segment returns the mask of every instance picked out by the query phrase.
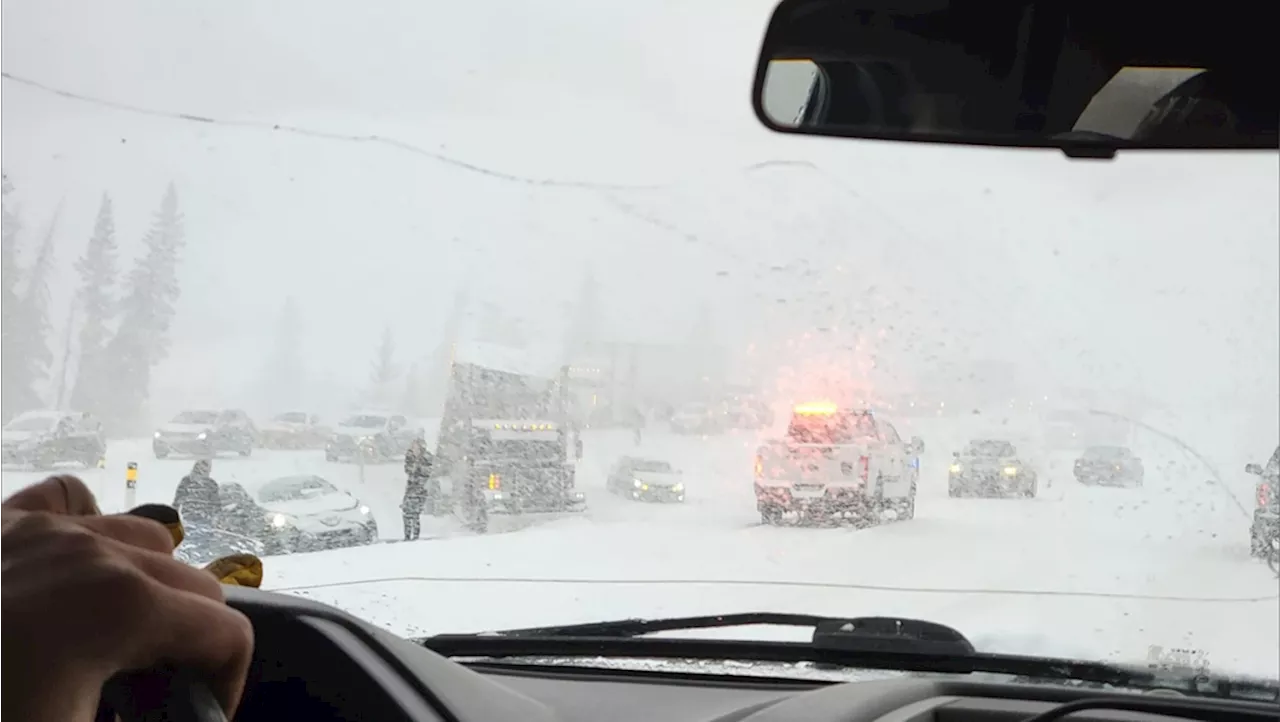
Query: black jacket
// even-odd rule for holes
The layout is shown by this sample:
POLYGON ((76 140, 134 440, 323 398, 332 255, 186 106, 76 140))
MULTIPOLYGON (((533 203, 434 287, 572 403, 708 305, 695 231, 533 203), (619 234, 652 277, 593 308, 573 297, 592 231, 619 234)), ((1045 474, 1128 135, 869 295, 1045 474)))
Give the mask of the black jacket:
POLYGON ((179 513, 184 525, 213 526, 221 506, 218 483, 208 476, 187 475, 183 477, 176 489, 173 506, 179 513))
POLYGON ((405 458, 406 488, 402 506, 407 512, 416 512, 421 511, 431 491, 431 481, 432 458, 430 454, 425 451, 419 454, 407 451, 405 458))

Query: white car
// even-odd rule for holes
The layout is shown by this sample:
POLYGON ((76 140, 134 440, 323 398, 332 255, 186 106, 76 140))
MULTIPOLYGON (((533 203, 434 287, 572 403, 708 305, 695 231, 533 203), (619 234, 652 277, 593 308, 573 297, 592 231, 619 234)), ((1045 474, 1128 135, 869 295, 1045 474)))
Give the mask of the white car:
POLYGON ((682 503, 685 499, 684 474, 665 461, 627 457, 622 457, 611 469, 606 485, 610 492, 635 501, 646 501, 682 503))
POLYGON ((216 524, 219 528, 258 540, 263 544, 266 554, 279 554, 368 544, 378 540, 377 524, 369 507, 353 496, 320 477, 312 475, 298 475, 279 478, 265 483, 250 492, 238 484, 220 484, 221 507, 216 524))

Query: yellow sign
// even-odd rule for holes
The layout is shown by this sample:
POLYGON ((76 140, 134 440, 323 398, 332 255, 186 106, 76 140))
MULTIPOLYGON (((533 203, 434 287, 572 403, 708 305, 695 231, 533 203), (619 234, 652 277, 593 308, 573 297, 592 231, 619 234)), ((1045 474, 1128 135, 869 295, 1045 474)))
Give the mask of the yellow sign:
POLYGON ((137 477, 137 462, 128 462, 126 470, 126 479, 127 487, 132 488, 136 487, 137 477))

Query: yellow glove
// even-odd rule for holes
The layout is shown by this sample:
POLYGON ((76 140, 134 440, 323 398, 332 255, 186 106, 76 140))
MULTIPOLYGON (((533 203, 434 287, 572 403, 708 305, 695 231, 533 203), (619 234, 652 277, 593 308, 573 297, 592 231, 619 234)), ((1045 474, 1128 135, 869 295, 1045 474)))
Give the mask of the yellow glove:
POLYGON ((224 584, 228 585, 259 588, 263 580, 263 561, 255 555, 245 553, 225 556, 214 561, 204 567, 224 584))
MULTIPOLYGON (((205 566, 205 570, 213 574, 222 584, 257 588, 261 585, 264 575, 263 564, 260 558, 255 555, 246 553, 229 555, 220 558, 205 566)), ((146 504, 129 511, 130 514, 160 522, 171 533, 175 549, 185 538, 184 528, 177 510, 170 506, 159 504, 146 504)))

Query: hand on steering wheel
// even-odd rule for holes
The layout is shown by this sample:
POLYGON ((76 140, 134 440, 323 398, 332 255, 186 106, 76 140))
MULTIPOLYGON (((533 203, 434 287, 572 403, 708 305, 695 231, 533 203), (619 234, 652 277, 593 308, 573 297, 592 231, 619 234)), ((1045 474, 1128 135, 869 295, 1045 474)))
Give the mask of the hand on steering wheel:
MULTIPOLYGON (((161 668, 193 675, 190 682, 198 692, 204 683, 226 716, 232 715, 242 694, 253 648, 253 633, 248 619, 225 604, 221 585, 215 576, 173 559, 174 538, 160 523, 134 515, 100 515, 91 491, 75 476, 56 476, 14 494, 0 506, 0 548, 4 557, 0 591, 3 596, 3 653, 11 662, 3 667, 3 717, 28 722, 89 722, 95 719, 104 688, 116 676, 161 668)), ((122 714, 141 712, 116 708, 122 714)))

